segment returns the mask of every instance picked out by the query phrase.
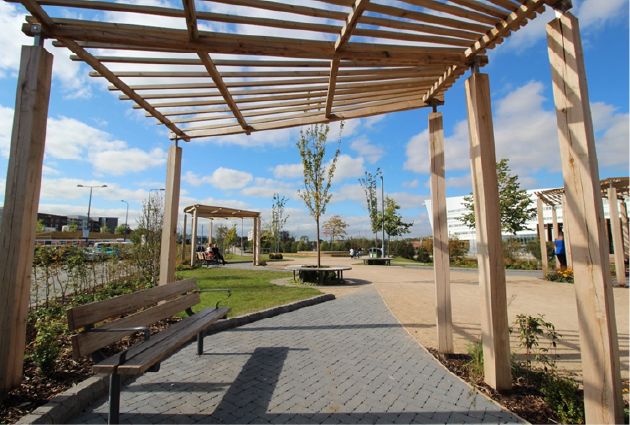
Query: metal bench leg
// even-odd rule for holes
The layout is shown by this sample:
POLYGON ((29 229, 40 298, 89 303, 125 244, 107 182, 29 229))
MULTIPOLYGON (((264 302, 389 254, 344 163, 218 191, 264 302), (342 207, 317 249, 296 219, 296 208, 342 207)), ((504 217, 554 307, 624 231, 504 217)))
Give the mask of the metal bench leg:
POLYGON ((203 345, 204 331, 202 331, 197 334, 197 355, 203 355, 203 345))
POLYGON ((120 375, 116 373, 112 373, 110 376, 109 397, 109 407, 108 424, 119 424, 120 395, 121 385, 120 375))

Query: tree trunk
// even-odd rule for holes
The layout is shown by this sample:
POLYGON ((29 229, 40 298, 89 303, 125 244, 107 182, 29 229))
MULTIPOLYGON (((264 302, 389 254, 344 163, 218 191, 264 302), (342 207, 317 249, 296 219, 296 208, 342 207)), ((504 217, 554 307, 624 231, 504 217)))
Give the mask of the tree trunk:
POLYGON ((316 221, 316 237, 317 257, 317 268, 321 267, 320 254, 320 227, 319 218, 317 218, 316 221))

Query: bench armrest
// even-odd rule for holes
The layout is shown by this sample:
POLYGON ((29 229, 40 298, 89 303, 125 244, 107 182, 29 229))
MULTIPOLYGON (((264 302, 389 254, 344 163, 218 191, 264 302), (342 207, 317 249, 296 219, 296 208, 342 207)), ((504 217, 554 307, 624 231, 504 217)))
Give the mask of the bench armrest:
MULTIPOLYGON (((212 292, 228 292, 228 296, 224 299, 217 302, 215 306, 215 310, 219 308, 219 304, 224 301, 231 297, 232 293, 230 289, 204 289, 200 290, 194 290, 193 293, 212 292)), ((191 316, 195 313, 193 313, 191 308, 187 308, 185 312, 189 315, 187 316, 191 316)))

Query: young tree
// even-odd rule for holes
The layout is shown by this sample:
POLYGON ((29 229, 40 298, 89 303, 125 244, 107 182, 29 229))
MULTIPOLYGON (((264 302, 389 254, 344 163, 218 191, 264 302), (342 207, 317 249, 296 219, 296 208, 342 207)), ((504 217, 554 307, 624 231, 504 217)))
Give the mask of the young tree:
POLYGON ((110 233, 110 229, 108 228, 107 224, 106 224, 102 226, 100 230, 100 233, 110 233))
MULTIPOLYGON (((520 189, 520 185, 518 181, 518 175, 511 175, 508 163, 508 159, 501 159, 496 165, 499 195, 499 199, 501 216, 501 229, 514 235, 519 231, 524 230, 531 230, 524 224, 528 221, 536 217, 537 211, 533 204, 532 200, 524 189, 520 189)), ((464 197, 464 201, 463 205, 470 211, 459 219, 470 228, 475 228, 475 223, 474 200, 472 192, 469 196, 464 197)))
POLYGON ((217 246, 221 248, 221 251, 225 251, 226 239, 226 238, 228 231, 228 227, 224 225, 220 224, 216 224, 218 225, 215 225, 215 241, 214 241, 217 245, 217 246))
POLYGON ((347 232, 345 230, 349 225, 338 215, 334 215, 323 225, 324 233, 331 236, 331 246, 334 246, 335 239, 343 236, 347 236, 347 232))
POLYGON ((339 142, 330 166, 327 167, 324 163, 329 126, 316 124, 305 130, 300 130, 300 137, 297 144, 302 159, 304 180, 304 190, 299 190, 298 194, 305 203, 316 223, 317 267, 321 267, 320 244, 320 217, 326 212, 326 207, 332 196, 329 191, 340 151, 342 123, 340 127, 339 142))
POLYGON ((131 230, 128 225, 122 224, 118 226, 117 226, 114 232, 114 233, 119 235, 122 234, 128 234, 132 231, 131 230))
POLYGON ((45 228, 44 224, 42 219, 38 219, 36 225, 36 232, 43 232, 45 228))
POLYGON ((78 229, 78 225, 76 221, 75 220, 71 220, 68 224, 68 232, 76 232, 78 229))
POLYGON ((236 224, 233 224, 232 227, 227 230, 225 238, 225 244, 228 248, 234 245, 237 239, 238 235, 236 227, 236 224))
MULTIPOLYGON (((401 236, 410 233, 409 229, 414 223, 404 223, 402 220, 402 216, 397 212, 401 207, 393 199, 386 195, 385 202, 385 223, 384 227, 388 237, 388 245, 390 240, 391 236, 401 236)), ((383 215, 380 211, 378 214, 378 226, 382 226, 383 215)))
POLYGON ((143 203, 142 214, 138 217, 136 229, 130 234, 130 238, 134 245, 131 257, 137 269, 141 271, 146 281, 153 285, 157 285, 159 276, 160 255, 163 220, 163 200, 159 193, 151 193, 147 201, 143 203))
POLYGON ((276 193, 274 193, 272 201, 272 224, 271 222, 273 236, 274 240, 274 245, 275 253, 278 253, 279 244, 278 237, 281 231, 289 216, 284 217, 284 209, 285 205, 288 200, 289 199, 276 193))
POLYGON ((373 174, 367 171, 365 173, 365 177, 358 179, 366 195, 367 209, 369 214, 372 232, 374 233, 375 242, 375 246, 378 246, 377 235, 379 230, 378 213, 378 200, 376 194, 377 180, 381 174, 380 168, 377 168, 376 172, 373 174))

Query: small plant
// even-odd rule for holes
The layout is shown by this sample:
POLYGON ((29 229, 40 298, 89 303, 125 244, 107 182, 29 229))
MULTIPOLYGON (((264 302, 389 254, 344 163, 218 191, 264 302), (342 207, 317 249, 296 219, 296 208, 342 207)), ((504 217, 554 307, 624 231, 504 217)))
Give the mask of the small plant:
POLYGON ((554 367, 554 360, 547 355, 550 348, 555 348, 561 335, 557 332, 553 324, 544 320, 544 314, 537 317, 522 314, 517 316, 514 325, 518 327, 518 332, 519 346, 526 348, 525 357, 528 370, 531 371, 532 359, 541 362, 547 366, 554 367), (549 347, 540 347, 540 337, 547 339, 549 342, 549 347))
POLYGON ((584 405, 584 395, 579 389, 578 384, 572 379, 563 377, 554 372, 549 372, 542 383, 541 391, 544 395, 544 400, 558 418, 564 423, 585 424, 584 405))
POLYGON ((53 321, 49 321, 38 319, 36 325, 37 335, 33 343, 33 350, 31 354, 31 358, 45 376, 50 376, 54 371, 56 362, 63 348, 59 345, 59 336, 62 332, 62 326, 59 322, 53 321))
POLYGON ((574 283, 574 274, 572 269, 556 270, 556 269, 547 271, 546 280, 550 281, 559 282, 570 283, 574 283))
POLYGON ((463 366, 467 369, 473 383, 481 382, 484 378, 484 366, 483 345, 481 341, 475 342, 477 343, 469 342, 467 343, 466 350, 471 359, 463 366))

